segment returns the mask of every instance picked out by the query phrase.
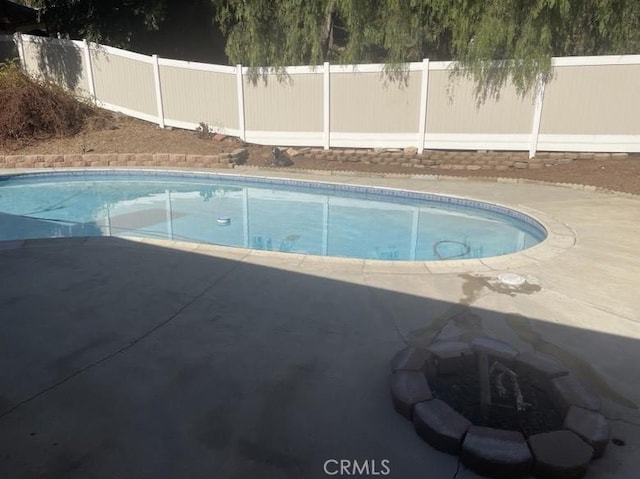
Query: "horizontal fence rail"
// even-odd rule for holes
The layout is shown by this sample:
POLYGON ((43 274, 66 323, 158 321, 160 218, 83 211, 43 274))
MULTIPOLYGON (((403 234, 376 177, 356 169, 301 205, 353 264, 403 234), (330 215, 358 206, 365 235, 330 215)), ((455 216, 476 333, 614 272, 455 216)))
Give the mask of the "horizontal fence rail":
POLYGON ((159 58, 88 42, 56 39, 17 34, 0 38, 0 59, 18 56, 25 71, 34 76, 50 78, 101 107, 165 126, 194 130, 204 123, 213 131, 238 137, 247 142, 269 145, 365 148, 415 148, 421 153, 424 149, 528 151, 531 158, 539 151, 640 152, 640 55, 553 58, 553 78, 524 98, 518 95, 513 85, 505 85, 498 98, 489 98, 478 105, 472 80, 451 76, 452 62, 410 62, 401 80, 392 79, 381 64, 301 66, 257 73, 242 65, 224 66, 159 58))

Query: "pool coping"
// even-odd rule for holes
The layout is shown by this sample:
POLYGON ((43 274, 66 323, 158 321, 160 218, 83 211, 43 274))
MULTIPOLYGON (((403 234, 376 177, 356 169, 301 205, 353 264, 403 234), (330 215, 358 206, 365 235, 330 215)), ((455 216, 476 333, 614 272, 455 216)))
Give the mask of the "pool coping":
MULTIPOLYGON (((83 167, 81 168, 57 168, 6 170, 0 172, 0 177, 9 176, 49 173, 97 172, 101 171, 118 172, 146 171, 148 174, 173 172, 209 175, 215 175, 253 179, 279 181, 293 181, 326 185, 349 186, 432 195, 473 201, 485 204, 491 204, 529 216, 547 230, 547 238, 540 243, 523 251, 504 255, 482 258, 433 261, 413 260, 387 260, 365 259, 312 255, 301 253, 291 253, 225 246, 183 241, 127 236, 119 236, 130 241, 183 250, 187 250, 204 254, 236 257, 240 256, 242 261, 262 260, 269 258, 305 269, 309 267, 335 266, 339 265, 344 268, 359 269, 364 273, 387 272, 399 274, 440 274, 503 271, 541 262, 546 262, 572 248, 576 242, 575 232, 567 225, 543 212, 526 206, 478 199, 471 196, 435 193, 408 188, 398 188, 383 186, 370 186, 357 183, 358 176, 351 177, 346 181, 329 181, 317 179, 298 179, 285 176, 258 175, 235 171, 212 169, 203 170, 197 169, 120 167, 83 167)), ((51 243, 52 238, 15 240, 0 242, 0 250, 37 246, 43 243, 51 243)), ((78 245, 97 240, 91 237, 75 239, 78 245)), ((454 179, 458 177, 446 177, 454 179)))

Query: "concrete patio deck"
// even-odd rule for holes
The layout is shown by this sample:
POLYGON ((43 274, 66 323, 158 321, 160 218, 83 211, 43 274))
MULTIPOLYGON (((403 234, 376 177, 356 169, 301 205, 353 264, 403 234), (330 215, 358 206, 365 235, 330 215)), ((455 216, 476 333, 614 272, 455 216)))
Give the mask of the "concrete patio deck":
MULTIPOLYGON (((613 437, 625 440, 626 446, 609 445, 606 455, 591 464, 587 478, 636 478, 640 469, 640 321, 638 292, 640 281, 640 198, 549 186, 471 181, 434 181, 422 178, 325 177, 266 171, 259 174, 429 191, 500 203, 534 215, 550 227, 549 241, 518 254, 484 260, 406 263, 327 258, 160 241, 107 238, 32 240, 0 244, 0 478, 327 478, 324 465, 329 459, 368 461, 380 474, 385 459, 392 478, 453 478, 458 466, 458 458, 434 451, 416 435, 411 424, 393 410, 388 389, 390 357, 407 344, 428 344, 435 338, 489 334, 510 343, 521 351, 539 351, 556 356, 603 400, 603 413, 612 421, 613 437), (496 287, 492 280, 505 271, 522 274, 533 287, 511 292, 496 287)), ((461 466, 456 479, 477 477, 461 466)))

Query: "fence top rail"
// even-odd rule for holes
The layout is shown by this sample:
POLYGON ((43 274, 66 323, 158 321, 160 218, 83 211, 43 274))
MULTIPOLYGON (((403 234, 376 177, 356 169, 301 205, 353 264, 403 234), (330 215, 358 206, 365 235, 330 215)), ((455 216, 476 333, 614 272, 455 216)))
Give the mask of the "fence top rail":
POLYGON ((160 66, 174 67, 179 68, 212 72, 235 74, 236 72, 236 67, 223 65, 212 64, 171 59, 159 58, 158 62, 160 66))
MULTIPOLYGON (((632 55, 577 56, 571 57, 552 57, 552 66, 557 67, 583 66, 626 65, 640 65, 640 54, 632 55)), ((236 67, 232 66, 212 64, 171 59, 158 58, 159 65, 181 68, 224 73, 236 73, 236 67)), ((270 75, 284 74, 288 75, 305 74, 316 74, 324 72, 324 65, 311 65, 307 66, 289 66, 275 69, 268 67, 254 69, 246 66, 241 67, 243 74, 248 74, 256 70, 261 74, 270 75)), ((330 73, 379 73, 386 70, 385 64, 378 63, 376 64, 350 64, 346 65, 332 64, 330 68, 330 73)), ((94 51, 101 51, 112 54, 149 63, 153 63, 153 57, 148 55, 90 42, 90 48, 94 51)), ((43 37, 25 34, 20 34, 23 41, 41 44, 50 43, 81 48, 85 45, 83 41, 43 37)), ((455 65, 455 61, 430 61, 428 67, 430 71, 449 70, 455 65)), ((408 62, 400 67, 405 71, 422 71, 424 62, 408 62)), ((10 42, 15 40, 15 35, 0 35, 0 42, 10 42)))
POLYGON ((76 40, 71 40, 63 38, 45 37, 26 34, 21 34, 20 37, 23 42, 27 42, 39 44, 57 44, 67 46, 81 45, 84 42, 76 40))
MULTIPOLYGON (((91 42, 88 42, 90 50, 97 52, 102 52, 150 63, 152 62, 152 57, 147 55, 100 44, 91 42)), ((85 42, 81 40, 74 40, 35 36, 26 34, 22 34, 21 37, 23 41, 38 44, 56 44, 67 47, 84 48, 85 42)))
MULTIPOLYGON (((260 75, 285 75, 308 74, 318 74, 324 72, 324 65, 311 65, 307 66, 289 66, 276 68, 266 67, 243 67, 243 74, 249 74, 256 71, 260 75)), ((351 74, 356 73, 380 73, 386 71, 387 65, 379 63, 377 64, 330 64, 330 73, 347 73, 351 74)), ((407 71, 422 71, 423 67, 423 62, 412 62, 401 65, 401 69, 407 71)))
MULTIPOLYGON (((585 56, 563 57, 552 57, 552 67, 575 66, 592 66, 615 65, 623 65, 627 64, 634 65, 640 65, 640 55, 604 55, 600 56, 585 56)), ((456 62, 452 61, 431 61, 429 64, 429 70, 435 71, 440 70, 448 70, 453 68, 456 62)))
MULTIPOLYGON (((374 64, 359 64, 337 65, 331 65, 329 70, 333 73, 380 73, 385 71, 389 68, 386 64, 380 63, 374 64)), ((423 67, 423 62, 410 62, 399 65, 400 71, 422 71, 423 67)))
POLYGON ((153 63, 153 57, 148 55, 143 54, 104 45, 92 43, 89 46, 90 50, 97 53, 105 53, 113 55, 149 63, 153 63))
POLYGON ((307 66, 297 66, 275 67, 251 67, 243 66, 242 71, 243 75, 248 75, 257 72, 258 75, 285 75, 308 74, 316 74, 324 72, 323 65, 309 65, 307 66))
POLYGON ((554 57, 552 60, 552 66, 587 66, 610 65, 617 65, 632 64, 640 65, 640 55, 605 55, 601 56, 587 56, 565 57, 554 57))

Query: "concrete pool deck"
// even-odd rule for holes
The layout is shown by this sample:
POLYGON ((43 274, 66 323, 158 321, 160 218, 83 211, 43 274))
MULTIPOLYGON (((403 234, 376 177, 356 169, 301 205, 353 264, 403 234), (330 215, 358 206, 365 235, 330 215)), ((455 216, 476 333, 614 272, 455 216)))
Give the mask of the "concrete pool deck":
MULTIPOLYGON (((605 456, 592 463, 586 478, 635 478, 640 467, 640 322, 638 291, 640 280, 640 197, 528 184, 333 175, 329 177, 246 169, 245 173, 420 190, 499 203, 531 214, 550 227, 551 241, 516 255, 472 261, 406 263, 326 258, 161 241, 106 238, 38 240, 0 243, 0 477, 95 478, 313 478, 332 477, 323 470, 326 460, 368 460, 369 476, 382 475, 384 459, 393 478, 453 478, 458 459, 430 449, 415 433, 411 424, 393 411, 388 388, 390 358, 407 344, 428 344, 435 339, 487 334, 509 342, 521 351, 539 351, 556 356, 603 400, 603 412, 612 422, 613 436, 627 443, 621 447, 610 444, 605 456), (525 276, 529 287, 510 291, 496 285, 495 278, 506 270, 525 276)), ((477 476, 460 466, 459 479, 477 476)), ((337 470, 330 461, 327 472, 337 470)))

